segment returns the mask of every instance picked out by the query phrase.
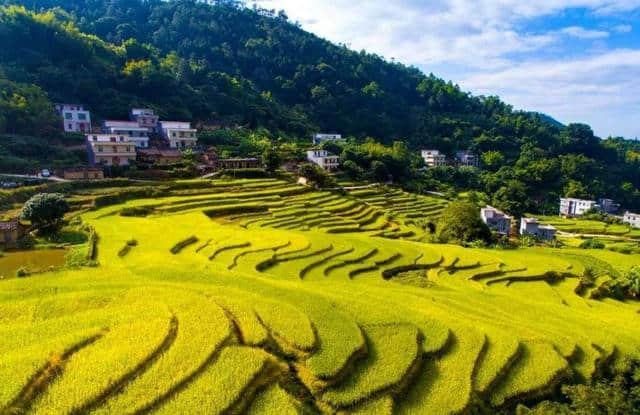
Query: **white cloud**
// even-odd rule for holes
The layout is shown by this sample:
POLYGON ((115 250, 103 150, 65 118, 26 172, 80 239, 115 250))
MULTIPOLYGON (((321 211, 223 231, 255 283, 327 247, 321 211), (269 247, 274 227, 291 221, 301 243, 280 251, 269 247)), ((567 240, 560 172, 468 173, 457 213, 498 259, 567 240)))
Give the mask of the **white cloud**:
POLYGON ((640 97, 637 76, 640 71, 640 50, 621 49, 572 61, 532 61, 522 62, 510 68, 492 73, 478 73, 461 81, 461 86, 480 94, 491 95, 498 94, 508 102, 518 107, 548 113, 566 122, 590 122, 600 136, 624 134, 629 137, 640 137, 640 130, 636 121, 640 108, 640 97))
POLYGON ((613 30, 618 33, 630 33, 633 29, 632 25, 628 24, 620 24, 622 25, 617 25, 613 27, 613 30))
MULTIPOLYGON (((420 67, 428 73, 437 69, 436 74, 446 79, 460 80, 463 87, 486 94, 498 94, 517 107, 543 111, 566 120, 581 120, 592 124, 601 135, 624 134, 631 136, 640 136, 632 115, 624 116, 632 108, 639 114, 638 101, 632 98, 640 95, 640 84, 627 76, 640 71, 634 51, 610 52, 606 42, 610 32, 575 26, 547 32, 530 32, 523 28, 530 19, 559 14, 570 8, 587 8, 596 19, 606 19, 640 9, 640 0, 429 0, 397 0, 392 3, 387 0, 247 0, 267 9, 284 9, 293 21, 299 21, 304 28, 332 41, 346 44, 356 50, 362 49, 420 67), (568 36, 594 41, 588 49, 567 51, 562 47, 568 36), (542 56, 567 56, 566 60, 532 61, 542 56), (624 65, 622 59, 632 61, 629 67, 624 65)), ((620 34, 633 29, 624 25, 614 27, 603 25, 620 34)))
POLYGON ((609 32, 596 30, 591 30, 578 26, 572 26, 561 29, 559 32, 563 34, 571 36, 582 39, 600 39, 604 38, 609 37, 609 32))

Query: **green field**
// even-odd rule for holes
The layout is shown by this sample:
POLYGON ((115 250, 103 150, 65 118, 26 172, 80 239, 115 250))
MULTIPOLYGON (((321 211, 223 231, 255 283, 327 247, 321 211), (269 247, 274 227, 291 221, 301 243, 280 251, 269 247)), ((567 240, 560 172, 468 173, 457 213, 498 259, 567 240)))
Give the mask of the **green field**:
MULTIPOLYGON (((427 234, 420 221, 435 221, 447 203, 441 199, 412 195, 384 187, 349 191, 345 194, 314 190, 271 179, 185 182, 146 197, 116 198, 121 189, 86 190, 70 196, 78 217, 97 232, 96 267, 60 270, 0 283, 0 414, 233 414, 321 414, 453 414, 467 411, 480 402, 497 409, 550 394, 559 383, 591 380, 606 365, 616 366, 627 356, 640 358, 640 303, 589 299, 589 290, 578 290, 579 278, 589 268, 597 278, 596 285, 640 264, 640 257, 608 251, 540 248, 509 250, 472 249, 423 243, 427 234), (120 203, 102 205, 105 193, 120 203), (131 239, 138 242, 119 255, 131 239)), ((87 245, 74 248, 84 253, 95 250, 87 245)))

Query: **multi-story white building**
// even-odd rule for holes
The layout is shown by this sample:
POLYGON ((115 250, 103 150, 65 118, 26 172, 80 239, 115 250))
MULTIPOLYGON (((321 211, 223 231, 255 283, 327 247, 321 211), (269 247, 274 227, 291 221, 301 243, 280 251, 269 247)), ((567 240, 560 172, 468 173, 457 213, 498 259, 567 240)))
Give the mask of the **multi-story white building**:
POLYGON ((428 167, 435 167, 442 166, 446 165, 446 156, 438 150, 422 150, 421 154, 423 159, 424 159, 425 163, 428 167))
POLYGON ((191 123, 187 122, 165 121, 160 121, 159 126, 161 132, 165 139, 168 140, 171 148, 182 148, 193 147, 197 145, 197 130, 192 128, 191 127, 191 123))
POLYGON ((456 154, 456 160, 459 165, 466 166, 477 166, 479 165, 479 161, 477 155, 467 151, 457 151, 456 154))
POLYGON ((561 198, 559 212, 561 216, 572 217, 578 217, 583 215, 587 212, 593 209, 598 209, 599 205, 595 201, 591 200, 585 200, 573 198, 561 198))
POLYGON ((334 155, 330 155, 326 150, 309 150, 307 153, 307 157, 308 161, 316 164, 328 171, 336 171, 339 167, 339 157, 334 155))
POLYGON ((158 127, 159 117, 160 116, 156 115, 152 109, 144 108, 133 108, 130 113, 130 117, 131 121, 136 121, 139 127, 146 128, 149 133, 156 132, 158 127))
POLYGON ((640 228, 640 214, 632 213, 627 211, 624 216, 623 218, 623 222, 626 223, 635 228, 640 228))
POLYGON ((128 136, 137 148, 149 148, 149 133, 147 128, 139 126, 138 122, 134 121, 106 120, 103 124, 103 132, 118 135, 124 135, 128 136))
POLYGON ((314 145, 318 145, 322 143, 322 142, 331 141, 341 140, 343 135, 339 134, 333 134, 317 133, 312 136, 312 140, 314 145))
POLYGON ((481 217, 484 223, 488 225, 490 229, 500 234, 504 235, 509 236, 511 232, 511 226, 512 218, 501 211, 497 209, 490 206, 481 209, 481 217))
POLYGON ((75 132, 86 133, 92 131, 91 124, 91 119, 90 112, 84 109, 83 105, 75 104, 55 104, 54 106, 58 114, 62 117, 64 132, 75 132))
POLYGON ((548 225, 544 225, 539 223, 538 219, 534 218, 528 218, 522 217, 520 225, 520 235, 530 235, 542 240, 551 240, 555 239, 556 233, 556 228, 552 226, 548 225))
POLYGON ((128 136, 124 135, 108 134, 87 134, 86 137, 90 164, 94 165, 115 166, 127 166, 136 159, 136 152, 135 145, 128 136))

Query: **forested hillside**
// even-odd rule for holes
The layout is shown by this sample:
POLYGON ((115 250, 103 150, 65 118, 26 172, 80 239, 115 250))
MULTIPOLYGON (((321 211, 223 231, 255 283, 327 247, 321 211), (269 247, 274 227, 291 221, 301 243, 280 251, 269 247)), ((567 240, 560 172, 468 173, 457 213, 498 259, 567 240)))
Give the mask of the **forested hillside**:
MULTIPOLYGON (((468 148, 482 155, 482 171, 435 169, 418 179, 421 187, 450 187, 479 190, 493 196, 495 203, 510 211, 540 210, 541 206, 554 206, 558 196, 613 197, 631 208, 640 207, 640 145, 620 139, 598 140, 587 125, 562 126, 543 115, 515 110, 495 97, 473 97, 450 82, 365 52, 357 52, 321 39, 291 23, 285 14, 246 8, 234 1, 198 2, 191 0, 162 1, 158 0, 0 0, 0 4, 26 6, 26 10, 8 6, 0 11, 0 43, 13 46, 0 50, 0 75, 15 88, 38 88, 52 101, 81 102, 91 108, 95 119, 125 117, 131 106, 152 106, 162 117, 267 129, 270 138, 304 139, 313 131, 338 132, 361 140, 368 136, 386 145, 401 139, 413 150, 432 146, 448 153, 468 148)), ((29 113, 29 105, 16 107, 13 94, 0 94, 0 133, 34 134, 32 122, 21 132, 3 108, 29 113)))

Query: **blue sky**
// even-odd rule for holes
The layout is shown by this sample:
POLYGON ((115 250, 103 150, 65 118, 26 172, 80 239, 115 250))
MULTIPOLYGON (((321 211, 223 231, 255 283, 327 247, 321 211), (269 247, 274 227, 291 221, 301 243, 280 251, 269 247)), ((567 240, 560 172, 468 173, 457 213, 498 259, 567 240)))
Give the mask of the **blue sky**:
POLYGON ((640 137, 640 0, 394 0, 254 0, 249 2, 270 9, 284 9, 292 20, 297 21, 306 29, 332 41, 346 44, 357 50, 364 49, 420 68, 424 71, 458 83, 461 87, 476 94, 498 95, 516 108, 544 112, 563 122, 587 122, 601 137, 621 135, 630 138, 640 137))

